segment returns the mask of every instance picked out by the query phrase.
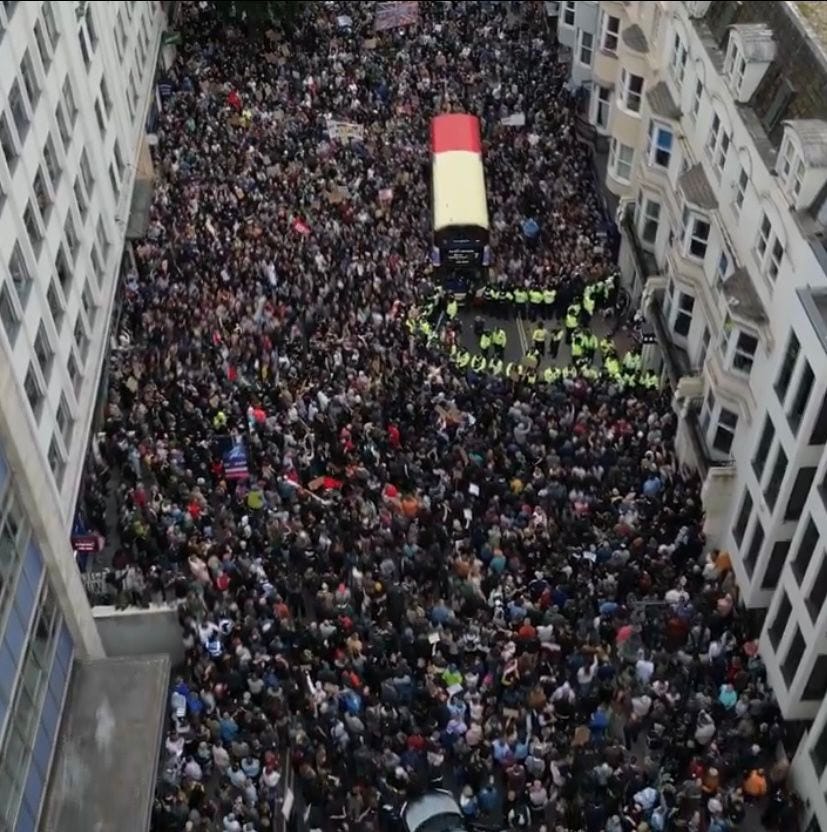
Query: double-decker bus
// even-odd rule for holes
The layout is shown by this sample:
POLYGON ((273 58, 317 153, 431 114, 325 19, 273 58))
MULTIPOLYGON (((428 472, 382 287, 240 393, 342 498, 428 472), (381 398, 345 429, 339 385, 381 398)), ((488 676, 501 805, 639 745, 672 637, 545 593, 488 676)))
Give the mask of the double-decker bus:
POLYGON ((431 263, 440 270, 444 286, 463 292, 481 280, 485 269, 490 264, 489 225, 479 121, 476 116, 452 113, 436 116, 431 123, 433 248, 431 263))

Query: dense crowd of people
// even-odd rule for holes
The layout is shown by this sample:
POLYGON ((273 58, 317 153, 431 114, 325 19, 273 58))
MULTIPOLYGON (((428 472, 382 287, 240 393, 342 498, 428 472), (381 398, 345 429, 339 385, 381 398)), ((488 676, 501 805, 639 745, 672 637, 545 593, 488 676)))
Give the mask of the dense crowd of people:
MULTIPOLYGON (((111 358, 111 386, 100 453, 118 496, 119 548, 112 567, 120 603, 176 602, 184 630, 186 662, 174 684, 154 814, 155 832, 262 832, 275 828, 287 757, 300 795, 290 821, 302 830, 398 830, 401 804, 436 787, 453 790, 467 819, 491 827, 600 832, 734 830, 758 799, 767 828, 794 828, 795 811, 776 752, 782 728, 725 554, 706 551, 697 481, 677 465, 671 445, 677 424, 667 394, 655 389, 624 390, 606 377, 567 376, 537 387, 459 369, 442 348, 412 334, 405 317, 429 298, 428 120, 435 112, 467 111, 482 119, 496 285, 559 287, 604 280, 613 270, 585 150, 574 135, 575 109, 555 47, 532 3, 422 3, 416 25, 375 33, 375 3, 318 3, 287 35, 228 28, 209 4, 183 4, 180 42, 154 150, 159 179, 149 235, 138 248, 139 269, 124 288, 123 321, 132 339, 111 358), (361 141, 330 140, 330 118, 363 127, 361 141), (528 216, 541 227, 531 247, 520 228, 528 216), (502 118, 524 112, 524 127, 503 126, 502 118)), ((106 500, 99 488, 94 515, 102 522, 106 500)))

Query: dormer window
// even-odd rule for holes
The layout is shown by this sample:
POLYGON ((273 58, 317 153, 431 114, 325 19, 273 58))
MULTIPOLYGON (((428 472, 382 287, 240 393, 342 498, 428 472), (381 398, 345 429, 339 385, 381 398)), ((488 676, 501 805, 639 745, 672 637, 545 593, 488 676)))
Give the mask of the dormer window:
POLYGON ((810 207, 827 182, 827 121, 816 119, 795 119, 784 122, 784 133, 776 165, 776 173, 779 185, 796 211, 810 207))
POLYGON ((723 73, 735 100, 740 103, 746 103, 753 95, 776 54, 776 45, 771 29, 763 23, 752 23, 730 25, 723 73))
POLYGON ((724 74, 728 80, 731 88, 733 92, 737 97, 740 91, 746 69, 746 60, 743 55, 735 38, 731 37, 729 42, 724 69, 724 74))
POLYGON ((800 193, 803 184, 804 172, 804 163, 789 137, 787 137, 782 148, 780 156, 780 163, 778 172, 783 188, 794 202, 800 193))

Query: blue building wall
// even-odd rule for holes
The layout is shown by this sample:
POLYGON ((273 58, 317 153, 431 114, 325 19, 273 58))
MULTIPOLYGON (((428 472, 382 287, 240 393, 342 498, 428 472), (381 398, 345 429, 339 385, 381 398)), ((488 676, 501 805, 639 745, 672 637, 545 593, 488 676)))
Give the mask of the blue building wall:
POLYGON ((54 592, 46 574, 43 557, 15 489, 13 475, 0 449, 0 828, 24 832, 35 832, 44 796, 74 654, 74 643, 60 611, 60 600, 54 592))

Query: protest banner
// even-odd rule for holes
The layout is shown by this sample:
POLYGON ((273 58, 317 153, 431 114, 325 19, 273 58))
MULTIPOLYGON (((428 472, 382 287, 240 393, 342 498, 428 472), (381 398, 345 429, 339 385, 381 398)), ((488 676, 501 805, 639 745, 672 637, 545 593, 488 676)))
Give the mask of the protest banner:
POLYGON ((376 4, 375 31, 382 31, 414 24, 419 21, 419 2, 379 2, 376 4))
POLYGON ((508 126, 521 127, 525 126, 526 120, 525 113, 520 112, 501 118, 501 125, 508 126))
POLYGON ((351 122, 328 119, 327 124, 327 131, 328 135, 331 140, 348 141, 355 139, 362 142, 364 135, 364 126, 351 122))

